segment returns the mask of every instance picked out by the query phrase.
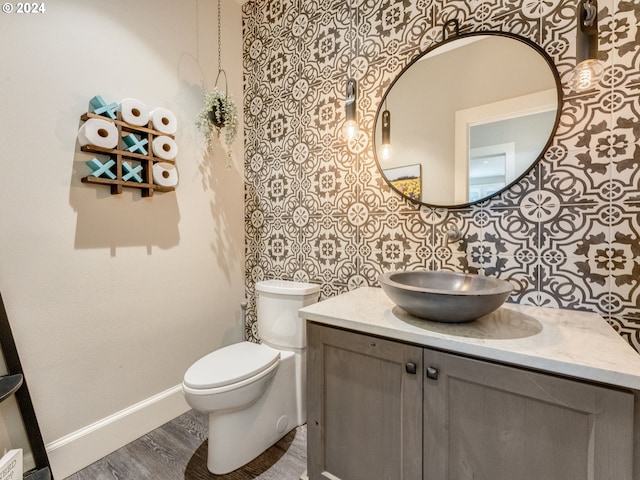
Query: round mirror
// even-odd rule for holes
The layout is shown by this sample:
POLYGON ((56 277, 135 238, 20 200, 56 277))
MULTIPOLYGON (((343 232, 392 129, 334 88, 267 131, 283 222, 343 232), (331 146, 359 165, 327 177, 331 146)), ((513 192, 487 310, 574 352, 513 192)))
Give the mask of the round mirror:
POLYGON ((392 188, 411 200, 432 206, 447 207, 465 206, 488 198, 506 189, 527 173, 542 155, 551 142, 559 121, 562 97, 559 75, 550 57, 537 45, 522 37, 502 32, 484 32, 458 35, 431 48, 415 59, 396 77, 385 94, 378 109, 375 125, 375 154, 381 173, 392 188))

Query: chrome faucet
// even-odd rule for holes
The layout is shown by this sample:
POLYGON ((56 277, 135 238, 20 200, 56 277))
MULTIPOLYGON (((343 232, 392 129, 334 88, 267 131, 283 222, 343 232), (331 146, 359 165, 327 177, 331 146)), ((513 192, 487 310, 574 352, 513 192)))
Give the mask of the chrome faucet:
POLYGON ((445 246, 447 246, 451 243, 453 243, 457 242, 461 240, 463 236, 462 232, 458 228, 454 226, 446 232, 445 237, 445 246))

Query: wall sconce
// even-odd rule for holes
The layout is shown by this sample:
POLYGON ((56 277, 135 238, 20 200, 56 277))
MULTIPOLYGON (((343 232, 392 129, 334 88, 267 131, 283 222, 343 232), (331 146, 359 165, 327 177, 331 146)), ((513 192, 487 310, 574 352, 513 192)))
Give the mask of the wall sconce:
POLYGON ((581 92, 594 87, 600 79, 604 70, 602 63, 598 59, 598 26, 597 17, 598 11, 597 0, 580 0, 577 11, 578 23, 576 35, 576 66, 573 70, 569 82, 570 87, 577 92, 581 92))
POLYGON ((357 84, 355 78, 348 78, 346 85, 345 110, 345 123, 343 127, 343 133, 347 140, 350 140, 356 137, 358 131, 357 118, 357 84))
POLYGON ((386 101, 385 104, 385 109, 382 113, 382 133, 381 152, 381 156, 383 160, 388 160, 391 156, 390 128, 390 113, 386 107, 386 101))

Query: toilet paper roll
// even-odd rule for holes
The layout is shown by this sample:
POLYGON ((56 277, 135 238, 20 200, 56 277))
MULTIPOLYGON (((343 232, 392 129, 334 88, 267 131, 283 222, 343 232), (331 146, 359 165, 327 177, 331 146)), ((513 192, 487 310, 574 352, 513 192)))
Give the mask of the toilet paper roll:
POLYGON ((118 143, 118 132, 115 124, 109 121, 95 118, 90 118, 81 126, 78 132, 78 140, 81 146, 90 145, 106 148, 115 148, 118 143))
POLYGON ((137 126, 147 126, 150 118, 150 113, 148 108, 139 100, 131 98, 126 98, 121 101, 120 107, 122 119, 129 124, 137 126))
POLYGON ((152 170, 153 174, 154 185, 155 184, 165 187, 175 187, 178 183, 178 172, 176 166, 172 164, 164 162, 154 163, 152 170))
POLYGON ((160 107, 151 111, 150 115, 152 123, 154 129, 162 133, 167 134, 174 134, 177 129, 177 121, 176 117, 173 112, 165 108, 160 107))
POLYGON ((160 158, 164 160, 173 160, 177 155, 178 151, 178 147, 175 141, 171 138, 167 136, 158 136, 153 139, 152 143, 152 147, 153 155, 160 158))

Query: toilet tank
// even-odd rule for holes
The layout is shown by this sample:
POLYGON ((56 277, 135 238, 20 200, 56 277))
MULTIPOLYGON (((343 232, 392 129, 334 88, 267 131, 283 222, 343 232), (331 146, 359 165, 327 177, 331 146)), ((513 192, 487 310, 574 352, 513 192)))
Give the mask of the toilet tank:
POLYGON ((258 333, 263 342, 276 348, 306 348, 306 332, 305 321, 298 316, 298 309, 317 302, 319 297, 320 286, 315 284, 280 280, 269 280, 256 283, 258 333))

